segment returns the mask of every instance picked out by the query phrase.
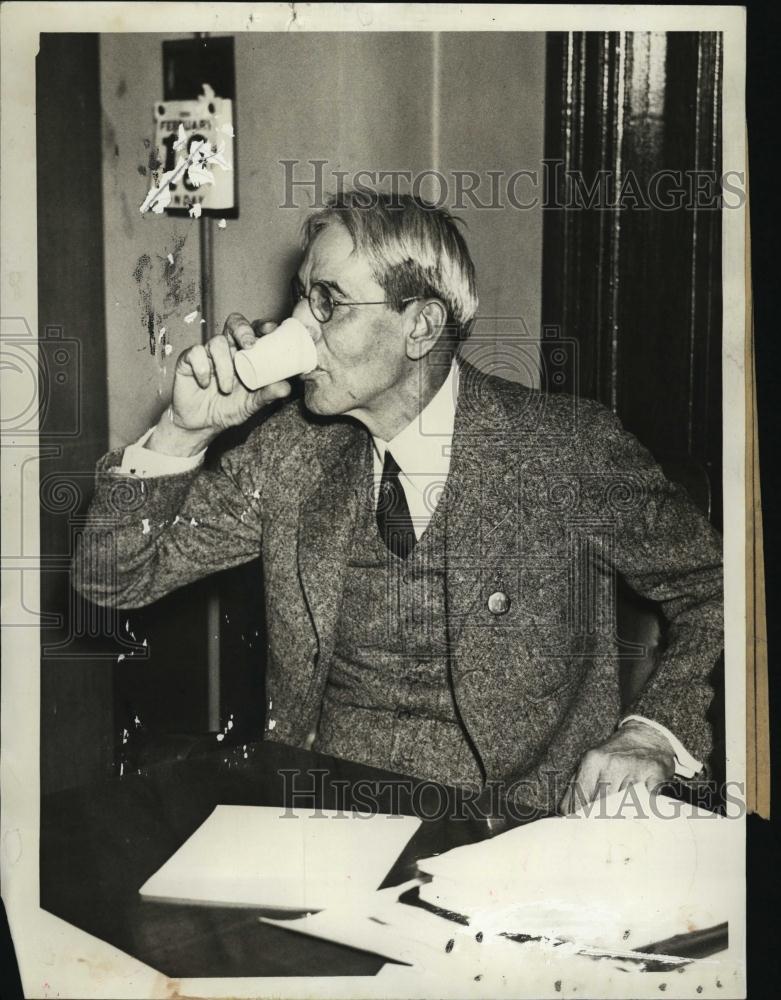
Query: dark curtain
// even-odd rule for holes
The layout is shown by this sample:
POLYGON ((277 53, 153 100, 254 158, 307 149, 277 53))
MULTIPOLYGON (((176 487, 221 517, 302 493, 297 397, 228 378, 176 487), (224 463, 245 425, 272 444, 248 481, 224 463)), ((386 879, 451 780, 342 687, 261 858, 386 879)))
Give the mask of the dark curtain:
POLYGON ((626 425, 662 462, 670 464, 717 526, 721 525, 721 103, 722 37, 717 33, 551 33, 547 50, 546 145, 547 190, 544 217, 543 314, 543 381, 548 389, 575 392, 608 404, 626 425), (559 364, 563 345, 568 363, 559 364))
MULTIPOLYGON (((659 461, 668 477, 683 486, 719 530, 722 524, 721 343, 722 314, 721 214, 742 195, 725 187, 722 207, 721 119, 722 39, 718 33, 573 32, 549 34, 547 51, 543 279, 542 385, 551 392, 565 391, 596 399, 610 407, 659 461)), ((633 594, 620 578, 616 580, 616 631, 625 648, 646 651, 621 660, 620 676, 624 693, 638 691, 653 669, 665 624, 657 607, 633 594)), ((714 699, 709 713, 715 744, 707 775, 719 783, 724 777, 723 661, 713 670, 714 699)))

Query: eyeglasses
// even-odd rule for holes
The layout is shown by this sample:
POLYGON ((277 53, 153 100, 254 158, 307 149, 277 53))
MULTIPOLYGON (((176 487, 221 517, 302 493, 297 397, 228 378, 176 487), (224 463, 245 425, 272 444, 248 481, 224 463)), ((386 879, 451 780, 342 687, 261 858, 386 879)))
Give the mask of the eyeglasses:
MULTIPOLYGON (((316 320, 321 323, 327 323, 332 318, 334 309, 341 306, 358 306, 367 305, 390 304, 387 300, 357 302, 351 301, 340 302, 334 301, 331 291, 327 285, 321 282, 314 282, 307 294, 298 278, 294 278, 291 283, 291 292, 292 302, 294 307, 304 298, 308 299, 310 309, 316 320)), ((424 296, 411 296, 401 300, 402 304, 422 298, 424 296)))

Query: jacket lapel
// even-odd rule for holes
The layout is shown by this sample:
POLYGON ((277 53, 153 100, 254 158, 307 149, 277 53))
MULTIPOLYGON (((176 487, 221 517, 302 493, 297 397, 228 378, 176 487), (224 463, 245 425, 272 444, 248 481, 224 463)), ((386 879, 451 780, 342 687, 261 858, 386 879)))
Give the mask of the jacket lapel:
POLYGON ((476 623, 489 593, 499 589, 517 593, 517 581, 508 578, 518 567, 520 513, 519 458, 523 449, 524 431, 517 409, 505 407, 495 380, 462 361, 450 467, 445 495, 446 525, 445 545, 450 649, 455 649, 466 623, 476 623))
POLYGON ((366 476, 371 472, 370 437, 358 424, 345 423, 336 426, 321 454, 321 475, 300 509, 298 533, 298 563, 300 579, 317 636, 319 649, 318 667, 328 662, 333 645, 334 633, 340 607, 345 570, 362 490, 366 484, 366 476))

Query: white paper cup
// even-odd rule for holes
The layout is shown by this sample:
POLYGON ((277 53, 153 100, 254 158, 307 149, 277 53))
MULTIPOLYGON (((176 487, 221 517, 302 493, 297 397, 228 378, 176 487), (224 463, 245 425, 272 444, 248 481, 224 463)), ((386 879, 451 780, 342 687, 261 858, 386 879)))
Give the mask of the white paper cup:
POLYGON ((235 369, 241 381, 248 390, 255 391, 272 383, 314 370, 317 364, 317 351, 311 335, 301 322, 292 317, 287 319, 271 333, 261 336, 253 347, 238 351, 234 357, 235 369))

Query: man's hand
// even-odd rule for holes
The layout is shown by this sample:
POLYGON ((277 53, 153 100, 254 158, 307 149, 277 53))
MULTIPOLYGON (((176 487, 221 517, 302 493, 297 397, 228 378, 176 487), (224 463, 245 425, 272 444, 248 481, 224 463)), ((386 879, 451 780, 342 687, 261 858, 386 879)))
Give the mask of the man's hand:
POLYGON ((213 337, 204 345, 195 345, 185 350, 178 358, 175 372, 172 403, 145 445, 152 450, 171 455, 193 455, 203 450, 221 431, 244 422, 257 411, 274 400, 290 395, 291 387, 288 381, 279 381, 254 392, 247 391, 236 374, 233 359, 238 350, 250 347, 256 342, 256 328, 259 335, 270 333, 278 325, 273 322, 250 324, 241 314, 233 313, 227 318, 222 334, 213 337))
POLYGON ((634 782, 644 782, 649 790, 674 776, 675 760, 672 748, 664 734, 641 722, 631 721, 626 723, 604 743, 590 750, 583 756, 579 768, 559 804, 558 811, 562 814, 570 813, 596 798, 621 790, 634 782))

